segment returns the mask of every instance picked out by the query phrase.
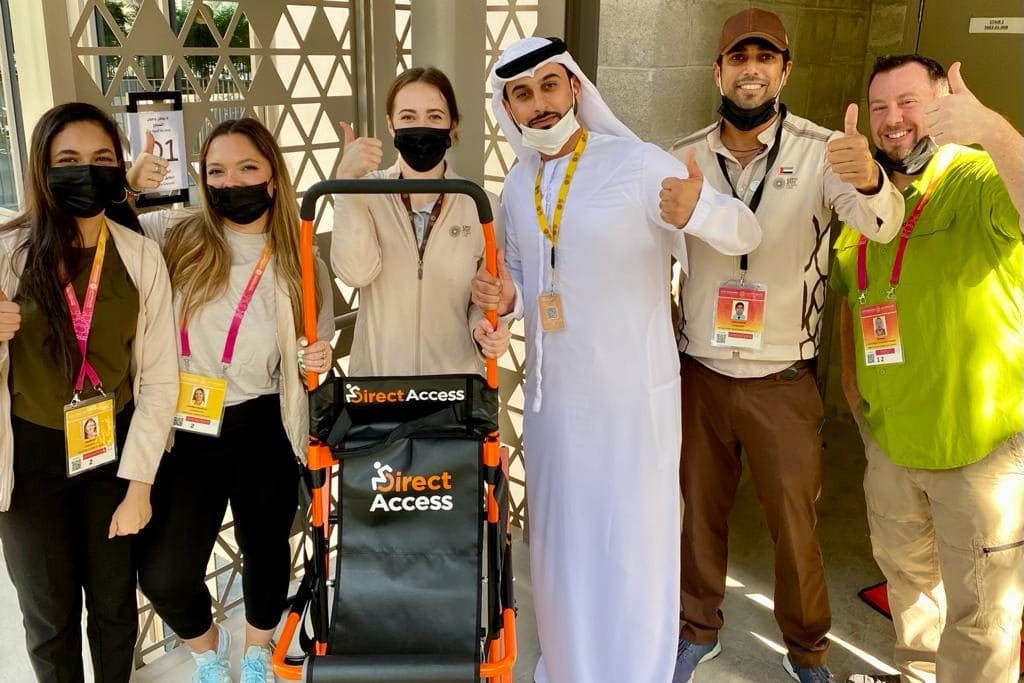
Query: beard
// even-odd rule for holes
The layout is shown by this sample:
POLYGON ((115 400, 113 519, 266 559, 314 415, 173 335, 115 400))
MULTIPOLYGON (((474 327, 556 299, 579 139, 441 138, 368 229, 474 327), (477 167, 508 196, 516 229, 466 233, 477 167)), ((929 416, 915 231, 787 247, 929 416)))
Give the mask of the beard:
MULTIPOLYGON (((937 147, 932 138, 927 136, 919 138, 913 132, 913 144, 906 148, 903 143, 892 149, 887 149, 882 146, 877 146, 874 158, 887 172, 897 172, 907 175, 917 175, 922 172, 936 151, 937 147)), ((901 141, 911 137, 909 132, 901 141)))

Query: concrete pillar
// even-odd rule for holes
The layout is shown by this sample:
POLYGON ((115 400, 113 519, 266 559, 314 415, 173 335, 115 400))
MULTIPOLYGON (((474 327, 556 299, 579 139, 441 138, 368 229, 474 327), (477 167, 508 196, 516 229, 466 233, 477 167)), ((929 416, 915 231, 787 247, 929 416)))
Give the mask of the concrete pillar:
POLYGON ((482 104, 485 81, 485 33, 486 4, 453 0, 418 0, 412 3, 412 63, 415 67, 432 65, 444 71, 453 84, 462 120, 458 128, 458 142, 449 153, 449 159, 457 173, 477 183, 483 184, 484 115, 485 110, 482 104))

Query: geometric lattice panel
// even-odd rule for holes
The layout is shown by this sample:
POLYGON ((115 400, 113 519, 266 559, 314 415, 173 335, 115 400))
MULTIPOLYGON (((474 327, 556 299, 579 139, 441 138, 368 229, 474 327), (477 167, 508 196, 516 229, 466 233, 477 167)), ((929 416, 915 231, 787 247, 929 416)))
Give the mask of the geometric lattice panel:
POLYGON ((206 134, 222 120, 249 115, 261 120, 275 133, 286 155, 289 169, 300 192, 332 174, 340 149, 339 120, 351 120, 355 111, 351 0, 304 0, 297 2, 254 0, 231 2, 216 0, 80 0, 80 13, 71 19, 78 97, 104 106, 116 115, 124 111, 129 91, 178 90, 183 93, 185 126, 193 161, 206 134))
POLYGON ((395 2, 395 29, 397 62, 396 73, 400 74, 412 66, 412 6, 410 0, 395 2))
POLYGON ((485 72, 488 78, 485 87, 485 188, 499 194, 504 180, 515 159, 515 154, 503 136, 491 112, 491 93, 489 78, 493 66, 505 48, 522 38, 534 35, 537 24, 539 9, 537 1, 527 2, 488 0, 486 17, 485 72))
MULTIPOLYGON (((507 46, 524 37, 533 35, 537 25, 539 6, 537 2, 525 2, 488 0, 486 18, 485 73, 488 77, 485 87, 484 108, 485 163, 484 168, 485 188, 500 195, 504 179, 515 160, 515 153, 504 137, 492 113, 489 76, 494 64, 507 46)), ((526 528, 526 488, 522 441, 522 426, 524 399, 523 386, 525 371, 524 327, 521 321, 512 325, 512 340, 509 351, 500 362, 503 410, 501 428, 502 440, 510 449, 511 498, 513 524, 526 528)))

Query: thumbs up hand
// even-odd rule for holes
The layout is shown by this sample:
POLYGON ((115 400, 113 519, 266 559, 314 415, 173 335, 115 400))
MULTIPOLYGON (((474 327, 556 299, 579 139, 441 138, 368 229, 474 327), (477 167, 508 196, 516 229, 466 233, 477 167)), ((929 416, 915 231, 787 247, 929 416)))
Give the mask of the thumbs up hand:
POLYGON ((859 191, 866 194, 877 192, 881 186, 881 172, 871 153, 867 138, 858 131, 857 126, 859 109, 857 104, 849 104, 845 115, 843 135, 830 141, 827 147, 827 160, 833 172, 844 182, 851 184, 859 191))
POLYGON ((0 342, 9 341, 20 328, 21 321, 20 306, 14 302, 9 300, 4 292, 0 289, 0 342))
POLYGON ((357 138, 350 123, 342 121, 340 125, 344 135, 344 143, 343 154, 335 173, 335 177, 339 179, 358 179, 379 168, 383 157, 383 146, 381 141, 375 138, 363 137, 357 138))
POLYGON ((949 95, 937 97, 926 105, 924 118, 929 134, 937 145, 952 144, 970 145, 981 142, 984 134, 990 127, 987 122, 994 113, 982 104, 967 87, 960 73, 961 63, 956 61, 948 69, 948 78, 950 91, 949 95))
POLYGON ((704 176, 696 160, 696 149, 689 149, 685 162, 688 178, 666 178, 662 181, 659 204, 662 221, 681 228, 687 224, 697 204, 704 181, 704 176))
POLYGON ((157 146, 156 140, 148 129, 145 133, 145 141, 144 150, 139 153, 131 167, 126 174, 126 179, 130 189, 140 192, 157 189, 168 172, 169 165, 167 161, 154 153, 157 146))

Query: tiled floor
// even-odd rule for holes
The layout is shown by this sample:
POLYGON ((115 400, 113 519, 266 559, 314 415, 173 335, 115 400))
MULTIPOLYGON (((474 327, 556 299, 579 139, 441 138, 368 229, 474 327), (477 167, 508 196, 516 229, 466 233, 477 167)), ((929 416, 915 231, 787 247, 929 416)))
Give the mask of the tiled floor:
MULTIPOLYGON (((821 531, 833 610, 831 665, 840 682, 851 672, 870 670, 891 660, 892 634, 889 623, 855 597, 858 589, 881 578, 871 558, 861 490, 863 463, 859 439, 850 424, 838 420, 826 426, 826 480, 821 506, 821 531)), ((789 680, 781 667, 780 636, 769 608, 772 592, 771 544, 750 481, 744 479, 731 521, 730 586, 724 607, 726 625, 721 637, 724 649, 723 656, 701 667, 696 677, 697 683, 782 682, 789 680)), ((0 572, 0 683, 28 683, 33 680, 26 660, 17 604, 5 573, 0 572)), ((519 544, 515 558, 519 607, 520 662, 515 674, 515 683, 530 683, 539 650, 534 627, 526 545, 519 544)), ((137 679, 142 682, 176 683, 190 680, 191 664, 185 652, 178 650, 142 670, 137 679)), ((235 638, 236 659, 241 652, 240 638, 235 638)), ((237 633, 242 627, 237 620, 231 624, 237 633)))

